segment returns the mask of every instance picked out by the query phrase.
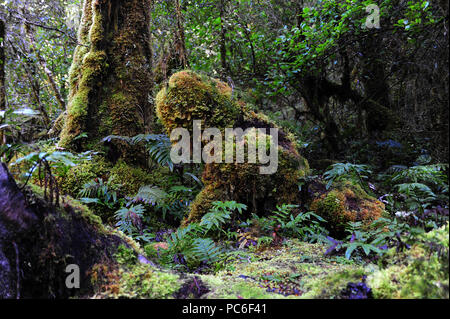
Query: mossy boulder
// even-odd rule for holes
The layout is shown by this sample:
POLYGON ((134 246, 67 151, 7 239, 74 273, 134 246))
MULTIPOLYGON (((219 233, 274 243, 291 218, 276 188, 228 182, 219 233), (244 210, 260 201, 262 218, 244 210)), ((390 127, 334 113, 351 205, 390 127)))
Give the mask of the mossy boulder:
POLYGON ((361 186, 351 182, 350 181, 335 183, 328 191, 323 184, 318 187, 315 184, 315 189, 310 192, 313 194, 313 199, 310 205, 310 209, 327 220, 327 224, 330 231, 335 235, 342 235, 348 222, 352 222, 361 221, 368 226, 374 221, 383 216, 385 212, 385 207, 383 203, 375 198, 369 195, 363 190, 361 186))
MULTIPOLYGON (((224 137, 225 128, 248 130, 252 135, 252 128, 278 128, 278 170, 273 174, 259 174, 261 165, 248 163, 248 148, 245 154, 246 163, 225 163, 222 153, 222 163, 212 163, 206 164, 202 178, 205 186, 191 205, 190 213, 184 224, 199 220, 211 207, 212 201, 234 200, 248 205, 252 212, 262 212, 272 209, 276 204, 287 203, 300 203, 297 183, 299 178, 307 174, 309 169, 308 162, 300 155, 293 137, 285 131, 279 128, 264 115, 255 113, 244 102, 232 99, 232 90, 226 83, 186 70, 174 74, 169 80, 166 86, 158 94, 156 100, 156 111, 168 134, 177 128, 183 128, 188 130, 192 137, 194 120, 200 120, 202 128, 218 128, 224 137)), ((267 150, 275 144, 268 133, 265 140, 267 150)), ((245 146, 249 146, 249 134, 244 141, 245 146)), ((236 150, 236 142, 232 145, 236 150)))

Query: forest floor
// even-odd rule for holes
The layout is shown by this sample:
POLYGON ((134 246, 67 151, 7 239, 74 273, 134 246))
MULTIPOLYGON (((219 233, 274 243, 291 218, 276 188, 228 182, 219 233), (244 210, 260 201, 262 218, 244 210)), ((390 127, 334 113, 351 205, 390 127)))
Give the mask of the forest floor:
POLYGON ((364 272, 363 267, 341 257, 331 257, 323 256, 327 246, 320 244, 310 244, 291 238, 278 247, 268 248, 260 252, 236 251, 234 258, 225 265, 225 269, 213 275, 201 275, 201 279, 211 287, 211 291, 206 294, 205 298, 241 298, 245 299, 260 298, 266 299, 279 298, 309 298, 313 297, 332 298, 340 297, 350 281, 357 283, 362 281, 364 272))

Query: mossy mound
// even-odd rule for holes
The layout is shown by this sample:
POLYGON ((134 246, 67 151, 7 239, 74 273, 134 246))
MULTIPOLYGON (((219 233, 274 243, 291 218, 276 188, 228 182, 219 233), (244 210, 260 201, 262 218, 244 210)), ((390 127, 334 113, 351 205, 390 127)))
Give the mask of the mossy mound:
POLYGON ((165 271, 160 270, 151 265, 150 262, 141 255, 136 255, 136 252, 132 249, 120 246, 115 255, 118 264, 98 264, 93 267, 91 273, 92 283, 97 291, 92 298, 130 298, 153 299, 162 299, 173 298, 174 294, 181 288, 183 282, 178 275, 165 271))
POLYGON ((119 189, 124 196, 133 196, 138 192, 140 187, 147 185, 153 185, 161 187, 167 185, 168 181, 175 177, 171 174, 168 168, 160 167, 150 170, 145 169, 128 164, 121 160, 114 164, 110 163, 102 157, 98 156, 91 160, 87 160, 72 168, 63 176, 58 179, 60 189, 63 194, 67 194, 76 197, 84 184, 97 178, 101 178, 104 182, 109 181, 109 185, 115 185, 114 188, 119 189))
POLYGON ((238 105, 231 100, 225 89, 228 85, 224 83, 210 79, 204 76, 203 77, 191 71, 182 71, 175 74, 169 79, 168 86, 159 92, 156 99, 157 113, 169 134, 174 129, 182 127, 188 129, 192 134, 192 120, 202 120, 202 127, 215 127, 220 128, 233 127, 235 122, 244 115, 238 105))
POLYGON ((61 199, 61 206, 56 206, 46 201, 43 196, 44 191, 37 186, 26 187, 24 191, 20 190, 4 166, 0 172, 0 185, 2 189, 0 201, 0 256, 2 267, 0 279, 5 286, 0 288, 0 295, 9 298, 16 296, 23 298, 90 298, 94 297, 113 298, 117 297, 140 298, 171 298, 185 282, 177 275, 160 269, 146 257, 139 244, 119 231, 102 224, 100 218, 94 214, 85 206, 67 196, 61 199), (67 286, 69 274, 65 271, 69 265, 79 269, 79 285, 76 290, 67 286), (14 242, 15 251, 3 249, 14 242), (15 264, 18 256, 20 256, 20 264, 15 264), (2 266, 15 265, 15 269, 2 266), (106 286, 100 283, 109 283, 106 286))
MULTIPOLYGON (((98 181, 102 179, 103 183, 107 185, 110 192, 114 191, 121 197, 132 197, 136 195, 141 187, 148 185, 157 186, 163 188, 170 184, 179 183, 178 178, 165 167, 159 167, 149 170, 138 167, 128 164, 121 160, 114 164, 110 163, 99 155, 91 160, 87 160, 68 170, 64 176, 57 177, 60 193, 79 198, 80 192, 85 184, 92 181, 98 181)), ((110 207, 106 205, 95 204, 92 208, 97 215, 101 217, 104 222, 111 222, 114 220, 113 216, 118 207, 110 207)))
POLYGON ((314 195, 319 196, 311 202, 310 209, 328 221, 329 230, 335 235, 342 235, 348 222, 362 221, 365 225, 369 225, 383 215, 385 211, 385 207, 382 202, 370 196, 358 185, 348 182, 336 183, 330 190, 323 190, 314 195))
POLYGON ((396 252, 395 248, 389 251, 380 263, 382 267, 374 271, 368 278, 368 284, 372 287, 375 298, 390 299, 416 299, 420 298, 433 299, 449 299, 449 223, 447 225, 423 235, 420 239, 421 242, 414 244, 410 249, 400 253, 396 252))
MULTIPOLYGON (((190 214, 183 224, 199 220, 211 207, 212 201, 234 200, 248 205, 252 212, 263 212, 274 208, 275 204, 288 203, 300 203, 297 183, 299 178, 307 173, 309 169, 308 162, 299 154, 297 145, 291 135, 279 128, 264 115, 255 113, 241 101, 237 101, 232 98, 232 89, 225 83, 218 80, 199 75, 191 71, 181 71, 171 77, 166 87, 159 92, 156 99, 157 114, 169 135, 173 129, 184 128, 193 133, 193 120, 200 120, 202 128, 218 128, 224 136, 225 128, 240 128, 244 130, 250 129, 249 134, 252 134, 252 128, 278 128, 278 170, 273 174, 261 174, 259 170, 262 165, 248 163, 248 148, 246 151, 244 164, 224 163, 224 158, 222 153, 222 163, 206 164, 202 178, 205 186, 191 206, 190 214)), ((275 145, 267 133, 266 144, 266 150, 275 145)), ((244 144, 248 146, 250 136, 246 136, 244 144)))

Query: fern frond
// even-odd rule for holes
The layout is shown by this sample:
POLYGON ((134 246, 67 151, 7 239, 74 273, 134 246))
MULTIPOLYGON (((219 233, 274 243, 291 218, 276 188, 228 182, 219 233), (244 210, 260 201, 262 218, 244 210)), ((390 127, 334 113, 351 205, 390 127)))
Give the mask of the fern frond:
POLYGON ((187 226, 178 228, 176 232, 170 234, 170 236, 167 240, 168 245, 169 249, 176 249, 176 247, 180 246, 180 244, 187 241, 193 236, 202 230, 202 228, 198 225, 200 224, 192 223, 187 226))
POLYGON ((208 262, 208 263, 217 261, 218 260, 221 253, 221 249, 215 245, 214 241, 208 238, 198 238, 194 240, 193 245, 192 252, 195 257, 204 262, 208 262))
POLYGON ((124 207, 115 212, 115 217, 117 221, 116 225, 121 231, 130 235, 141 229, 142 223, 142 219, 145 212, 145 209, 143 205, 138 205, 128 208, 124 207))
POLYGON ((231 213, 228 211, 223 211, 213 210, 204 215, 202 219, 201 220, 200 225, 205 227, 208 231, 209 230, 215 226, 218 230, 221 226, 227 222, 231 219, 231 213))
POLYGON ((146 204, 153 205, 161 205, 167 197, 168 195, 165 191, 160 188, 156 186, 151 186, 147 185, 140 188, 136 196, 134 196, 131 200, 133 203, 142 202, 146 204))

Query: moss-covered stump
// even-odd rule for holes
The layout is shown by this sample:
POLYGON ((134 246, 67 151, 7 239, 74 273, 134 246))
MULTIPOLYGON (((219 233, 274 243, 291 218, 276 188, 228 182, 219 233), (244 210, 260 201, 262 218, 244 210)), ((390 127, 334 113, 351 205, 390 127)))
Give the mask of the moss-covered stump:
MULTIPOLYGON (((255 129, 262 128, 266 129, 265 147, 267 151, 274 143, 267 129, 278 128, 278 170, 272 174, 261 174, 260 169, 262 165, 248 163, 248 150, 246 146, 245 163, 237 164, 234 156, 234 163, 225 163, 224 152, 222 152, 222 163, 207 163, 202 178, 205 186, 191 206, 190 213, 184 224, 199 220, 210 208, 213 201, 233 200, 249 205, 249 211, 258 212, 264 212, 273 208, 275 204, 288 203, 299 203, 300 199, 297 185, 298 179, 306 174, 309 168, 307 161, 299 153, 298 148, 292 136, 279 128, 264 115, 254 113, 245 103, 232 98, 232 90, 226 83, 197 74, 191 71, 181 71, 171 77, 166 87, 159 92, 156 99, 157 114, 169 135, 175 128, 184 128, 193 133, 194 120, 201 120, 201 128, 218 128, 224 138, 226 128, 249 130, 243 143, 248 147, 251 134, 255 134, 255 129)), ((207 141, 203 140, 201 145, 205 146, 207 141)), ((233 146, 236 151, 235 140, 233 146)))
POLYGON ((145 258, 138 244, 121 233, 103 225, 99 217, 91 213, 88 208, 67 197, 61 207, 55 207, 43 199, 42 190, 34 186, 32 191, 28 187, 22 192, 2 163, 0 170, 0 298, 58 298, 99 296, 102 292, 98 282, 108 278, 109 273, 100 273, 99 269, 108 268, 120 270, 120 275, 116 285, 126 285, 121 291, 128 292, 128 297, 153 297, 157 298, 170 297, 183 282, 176 283, 178 276, 159 270, 152 262, 145 258), (66 280, 69 275, 66 271, 67 265, 77 265, 80 270, 80 289, 71 289, 66 286, 66 280), (152 276, 140 294, 132 294, 127 285, 136 284, 146 284, 136 275, 152 276), (123 266, 130 259, 136 261, 133 267, 123 266), (166 286, 167 281, 174 280, 170 286, 166 286))
POLYGON ((313 199, 310 205, 310 209, 328 221, 327 226, 334 236, 343 236, 345 228, 348 222, 362 221, 365 225, 369 225, 383 215, 385 211, 385 207, 382 202, 371 196, 358 185, 348 181, 335 183, 327 190, 324 183, 320 181, 315 181, 309 188, 309 194, 313 199))
MULTIPOLYGON (((85 0, 82 19, 78 36, 79 44, 76 48, 69 76, 70 93, 68 99, 68 104, 59 144, 62 147, 75 150, 90 149, 102 138, 112 134, 126 136, 134 136, 144 132, 149 126, 152 109, 148 96, 153 86, 151 67, 150 18, 149 12, 151 5, 151 0, 112 1, 112 0, 103 1, 85 0), (82 139, 82 133, 88 133, 82 139)), ((116 145, 119 154, 124 145, 116 145)))

